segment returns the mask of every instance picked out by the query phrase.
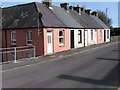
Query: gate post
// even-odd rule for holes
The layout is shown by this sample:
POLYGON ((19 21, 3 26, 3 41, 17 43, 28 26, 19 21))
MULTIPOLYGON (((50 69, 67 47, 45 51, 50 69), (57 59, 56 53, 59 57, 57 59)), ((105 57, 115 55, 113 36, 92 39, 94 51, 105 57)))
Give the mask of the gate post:
POLYGON ((33 46, 34 48, 34 59, 36 55, 35 46, 33 46))
POLYGON ((17 58, 16 48, 15 46, 14 51, 14 63, 17 63, 16 58, 17 60, 16 56, 17 58))

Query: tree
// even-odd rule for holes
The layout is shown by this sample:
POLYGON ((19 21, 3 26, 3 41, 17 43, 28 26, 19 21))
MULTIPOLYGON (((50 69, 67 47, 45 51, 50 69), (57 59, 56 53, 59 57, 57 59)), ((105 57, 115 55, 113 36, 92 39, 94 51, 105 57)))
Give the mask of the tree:
POLYGON ((98 14, 98 16, 106 25, 110 27, 112 23, 112 19, 107 16, 106 15, 103 11, 97 10, 98 14))

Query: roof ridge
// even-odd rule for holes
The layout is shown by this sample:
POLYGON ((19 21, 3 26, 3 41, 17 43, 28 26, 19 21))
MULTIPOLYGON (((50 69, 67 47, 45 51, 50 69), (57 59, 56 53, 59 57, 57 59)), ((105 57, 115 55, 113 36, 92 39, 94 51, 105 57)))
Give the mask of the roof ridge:
POLYGON ((7 7, 3 7, 2 9, 11 8, 19 6, 30 5, 31 4, 35 4, 37 2, 29 2, 31 3, 27 3, 19 4, 7 7))

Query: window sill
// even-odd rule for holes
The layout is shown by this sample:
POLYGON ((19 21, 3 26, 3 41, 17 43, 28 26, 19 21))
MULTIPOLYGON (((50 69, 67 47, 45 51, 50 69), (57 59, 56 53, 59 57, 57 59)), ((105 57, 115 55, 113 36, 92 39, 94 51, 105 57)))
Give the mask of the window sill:
POLYGON ((12 44, 12 47, 16 47, 18 45, 16 44, 12 44))
POLYGON ((27 46, 32 46, 32 44, 27 44, 27 46))
POLYGON ((78 44, 82 44, 82 42, 78 42, 78 44))
POLYGON ((59 47, 64 47, 66 45, 62 44, 64 45, 59 45, 59 47))

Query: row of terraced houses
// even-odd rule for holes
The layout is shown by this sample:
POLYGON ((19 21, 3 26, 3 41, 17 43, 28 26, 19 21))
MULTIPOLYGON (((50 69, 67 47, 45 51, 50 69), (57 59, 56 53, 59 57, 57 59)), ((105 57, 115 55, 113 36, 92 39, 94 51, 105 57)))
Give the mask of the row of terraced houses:
MULTIPOLYGON (((34 46, 35 48, 35 57, 39 56, 46 55, 71 49, 72 48, 78 48, 92 45, 102 43, 109 42, 110 40, 110 31, 109 27, 102 22, 98 17, 98 13, 96 11, 92 11, 89 9, 85 9, 79 5, 73 8, 71 6, 70 8, 68 3, 62 3, 61 2, 60 7, 54 6, 52 6, 52 2, 45 2, 41 3, 37 2, 33 2, 31 3, 2 8, 2 49, 6 48, 17 47, 34 46)), ((24 55, 17 55, 16 59, 31 57, 32 57, 31 53, 24 53, 24 55)), ((7 52, 6 54, 2 60, 4 62, 8 60, 6 59, 11 57, 7 56, 7 52)), ((12 53, 13 57, 15 53, 12 53)))

